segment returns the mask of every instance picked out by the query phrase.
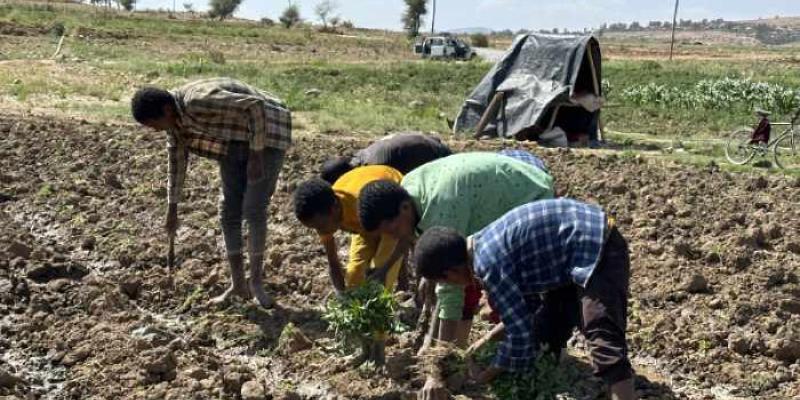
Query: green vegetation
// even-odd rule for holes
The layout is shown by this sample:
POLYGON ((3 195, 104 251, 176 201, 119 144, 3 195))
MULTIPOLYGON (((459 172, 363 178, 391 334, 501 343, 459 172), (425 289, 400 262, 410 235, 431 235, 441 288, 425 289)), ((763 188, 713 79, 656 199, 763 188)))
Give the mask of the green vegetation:
POLYGON ((341 297, 330 300, 323 318, 329 323, 329 330, 334 332, 334 336, 339 347, 350 350, 358 348, 372 339, 374 335, 393 331, 395 324, 394 314, 397 307, 396 301, 390 292, 385 289, 380 283, 370 281, 360 286, 347 291, 341 297))
POLYGON ((720 62, 704 61, 676 61, 671 63, 648 61, 612 61, 604 65, 604 85, 608 101, 602 118, 610 130, 641 133, 663 138, 675 137, 690 138, 722 138, 735 127, 753 124, 756 120, 752 112, 754 107, 766 108, 773 112, 775 121, 788 119, 800 102, 797 95, 800 84, 800 78, 795 74, 787 74, 785 66, 776 64, 735 61, 720 62))
MULTIPOLYGON (((558 362, 552 354, 541 350, 529 372, 505 373, 497 377, 490 385, 490 391, 497 399, 520 400, 528 399, 539 400, 554 399, 560 393, 568 392, 571 385, 575 380, 574 371, 564 366, 559 366, 558 362)), ((489 342, 478 350, 475 355, 476 362, 483 365, 488 365, 495 354, 498 344, 497 342, 489 342)))
MULTIPOLYGON (((148 84, 171 88, 195 79, 225 75, 253 84, 282 98, 294 112, 296 130, 345 134, 380 134, 395 130, 449 131, 446 119, 454 119, 463 101, 491 66, 485 62, 435 62, 418 60, 411 52, 411 44, 404 34, 352 29, 341 23, 342 35, 323 33, 301 23, 289 30, 279 25, 237 21, 215 21, 183 15, 171 20, 166 13, 119 12, 74 5, 0 4, 0 22, 28 32, 0 42, 0 56, 13 62, 0 64, 0 95, 16 101, 23 107, 43 107, 87 118, 129 120, 128 99, 138 86, 148 84), (67 34, 60 57, 54 63, 51 58, 61 33, 67 34)), ((608 137, 629 151, 664 149, 667 157, 703 162, 723 156, 720 143, 706 141, 722 139, 734 128, 755 123, 752 108, 761 107, 773 112, 772 121, 786 120, 800 101, 797 96, 800 82, 793 48, 722 44, 704 49, 708 58, 669 62, 624 58, 625 51, 652 51, 657 44, 617 39, 607 42, 603 44, 615 57, 603 64, 603 88, 608 101, 601 115, 608 137), (777 62, 753 61, 753 51, 777 62)), ((423 10, 417 8, 408 22, 416 26, 423 10)), ((407 7, 420 5, 407 1, 407 7)))
POLYGON ((630 87, 621 93, 621 97, 624 101, 638 105, 649 105, 656 104, 665 107, 677 107, 691 109, 746 109, 751 110, 757 107, 772 110, 784 114, 790 113, 800 105, 800 97, 798 92, 780 85, 763 82, 755 82, 750 79, 734 79, 726 77, 720 80, 701 80, 688 90, 665 85, 659 85, 651 83, 645 85, 630 87))

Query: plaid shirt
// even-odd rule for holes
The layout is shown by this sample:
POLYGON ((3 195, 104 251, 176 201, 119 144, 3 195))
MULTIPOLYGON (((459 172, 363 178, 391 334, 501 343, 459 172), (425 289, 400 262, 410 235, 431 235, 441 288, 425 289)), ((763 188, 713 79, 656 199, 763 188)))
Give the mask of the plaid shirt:
POLYGON ((540 305, 540 294, 564 285, 575 284, 585 287, 600 258, 607 227, 605 213, 598 207, 567 198, 538 201, 517 207, 473 236, 474 266, 475 276, 479 278, 505 325, 507 339, 499 346, 493 365, 512 371, 523 369, 530 365, 535 354, 533 331, 533 315, 540 305))
POLYGON ((540 169, 545 172, 550 173, 544 162, 539 158, 533 154, 529 152, 524 150, 512 149, 504 149, 497 153, 528 163, 540 169))
POLYGON ((220 160, 227 154, 229 141, 247 142, 251 151, 259 151, 267 147, 285 150, 291 145, 291 113, 277 98, 240 82, 227 78, 214 78, 190 83, 173 91, 178 117, 177 128, 168 132, 168 156, 169 161, 168 198, 169 203, 176 203, 180 200, 182 188, 184 184, 189 151, 201 156, 220 160))

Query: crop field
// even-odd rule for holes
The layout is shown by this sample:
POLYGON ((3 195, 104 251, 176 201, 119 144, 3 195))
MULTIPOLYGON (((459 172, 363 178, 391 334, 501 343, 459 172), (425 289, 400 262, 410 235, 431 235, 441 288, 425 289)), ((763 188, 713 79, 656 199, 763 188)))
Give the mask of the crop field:
MULTIPOLYGON (((413 293, 400 292, 384 300, 397 313, 397 321, 378 321, 392 326, 384 368, 350 367, 337 345, 336 320, 329 308, 331 288, 325 255, 316 234, 296 221, 290 196, 300 182, 317 174, 321 163, 332 155, 350 155, 388 131, 417 130, 439 134, 456 152, 517 147, 532 151, 548 163, 560 195, 598 203, 611 212, 630 243, 632 270, 627 333, 639 396, 644 399, 800 399, 800 177, 766 166, 729 167, 719 144, 734 127, 755 123, 754 106, 774 111, 773 120, 785 120, 800 104, 800 67, 796 45, 766 46, 743 41, 679 46, 675 62, 665 61, 663 42, 616 37, 600 38, 604 52, 603 77, 608 102, 602 116, 610 146, 606 149, 545 149, 530 143, 464 140, 449 134, 448 125, 466 95, 492 65, 483 61, 435 62, 414 58, 409 41, 400 33, 355 29, 323 34, 308 26, 291 29, 242 21, 222 22, 157 14, 104 12, 92 8, 0 1, 0 395, 10 399, 187 399, 415 399, 431 361, 416 357, 421 335, 413 293), (265 283, 278 304, 269 310, 243 303, 219 308, 208 304, 229 282, 217 212, 219 178, 215 163, 192 158, 177 238, 177 267, 171 274, 166 267, 167 240, 163 228, 167 167, 163 134, 139 127, 130 116, 130 96, 143 84, 173 87, 196 78, 228 75, 269 91, 285 100, 294 113, 294 139, 269 208, 269 234, 265 283)), ((485 387, 447 380, 455 399, 503 399, 526 384, 543 399, 606 399, 602 382, 592 376, 582 337, 576 334, 559 365, 541 359, 538 375, 485 387)), ((464 372, 458 354, 440 369, 453 376, 464 372)), ((491 328, 481 319, 473 336, 491 328)))

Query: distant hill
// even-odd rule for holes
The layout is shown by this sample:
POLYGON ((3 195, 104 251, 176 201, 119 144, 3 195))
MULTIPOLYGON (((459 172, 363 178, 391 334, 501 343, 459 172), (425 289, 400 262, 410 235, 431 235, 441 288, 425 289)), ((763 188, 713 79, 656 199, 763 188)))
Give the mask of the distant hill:
MULTIPOLYGON (((696 35, 705 36, 712 31, 717 35, 735 37, 739 40, 754 40, 763 44, 776 45, 791 43, 800 41, 800 17, 774 17, 753 20, 733 21, 728 21, 721 19, 707 20, 680 20, 677 27, 679 36, 696 35)), ((609 33, 617 35, 652 36, 652 37, 661 36, 671 31, 671 21, 649 21, 645 23, 635 21, 630 23, 618 23, 604 24, 596 31, 600 33, 609 33)))
POLYGON ((762 24, 767 25, 773 27, 780 27, 789 28, 800 29, 800 17, 775 17, 771 18, 763 18, 751 20, 738 21, 743 24, 758 25, 762 24))

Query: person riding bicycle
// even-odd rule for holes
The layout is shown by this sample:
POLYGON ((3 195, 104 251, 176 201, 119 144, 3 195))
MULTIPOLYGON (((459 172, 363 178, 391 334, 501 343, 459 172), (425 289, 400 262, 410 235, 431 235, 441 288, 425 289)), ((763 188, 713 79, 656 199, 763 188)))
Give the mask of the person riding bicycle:
POLYGON ((770 122, 768 118, 770 113, 760 109, 755 110, 755 114, 761 118, 757 126, 753 131, 751 138, 750 144, 761 144, 766 145, 769 143, 771 131, 771 126, 770 122))

